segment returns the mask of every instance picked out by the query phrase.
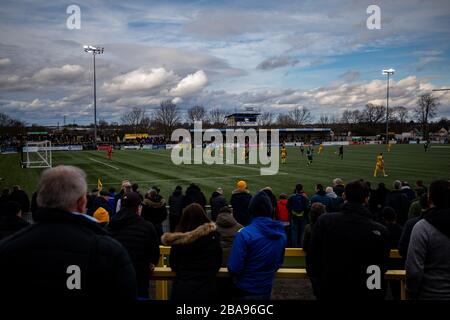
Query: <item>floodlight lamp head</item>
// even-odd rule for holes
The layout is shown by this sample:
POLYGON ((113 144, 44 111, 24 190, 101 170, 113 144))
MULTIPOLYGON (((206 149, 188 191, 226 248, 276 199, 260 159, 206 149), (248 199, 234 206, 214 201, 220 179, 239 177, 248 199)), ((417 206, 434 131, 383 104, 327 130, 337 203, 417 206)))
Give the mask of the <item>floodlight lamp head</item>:
POLYGON ((83 47, 85 52, 96 54, 102 54, 104 52, 104 48, 102 47, 97 47, 85 45, 83 47))
POLYGON ((382 74, 385 75, 389 74, 390 75, 394 74, 395 72, 395 70, 391 68, 389 69, 382 70, 382 74))

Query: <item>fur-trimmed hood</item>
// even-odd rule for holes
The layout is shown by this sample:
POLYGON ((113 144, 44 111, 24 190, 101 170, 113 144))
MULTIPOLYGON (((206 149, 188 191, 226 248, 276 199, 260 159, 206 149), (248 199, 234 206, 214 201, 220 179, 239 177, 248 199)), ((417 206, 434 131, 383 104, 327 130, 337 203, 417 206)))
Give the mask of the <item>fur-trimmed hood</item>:
POLYGON ((206 223, 189 232, 182 232, 166 233, 162 235, 161 240, 162 244, 171 246, 172 245, 186 245, 194 242, 200 238, 209 234, 215 231, 217 227, 215 223, 211 222, 212 223, 206 223))

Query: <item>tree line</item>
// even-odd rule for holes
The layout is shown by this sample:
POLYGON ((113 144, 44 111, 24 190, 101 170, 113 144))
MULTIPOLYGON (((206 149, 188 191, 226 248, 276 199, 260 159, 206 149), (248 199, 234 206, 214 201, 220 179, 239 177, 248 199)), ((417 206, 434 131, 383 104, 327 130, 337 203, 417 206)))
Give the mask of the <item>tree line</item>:
MULTIPOLYGON (((439 100, 431 94, 423 94, 418 98, 415 108, 410 110, 402 106, 390 107, 386 113, 386 106, 369 103, 362 108, 356 109, 343 109, 339 115, 324 113, 315 118, 310 109, 305 107, 299 107, 283 113, 275 113, 270 111, 259 113, 258 122, 259 127, 274 128, 289 128, 314 126, 329 127, 337 133, 351 131, 355 134, 362 135, 375 135, 383 132, 387 117, 393 132, 401 132, 418 127, 426 139, 431 129, 431 119, 437 116, 439 100)), ((198 105, 190 107, 184 115, 180 107, 170 100, 164 100, 158 107, 149 110, 143 107, 135 107, 123 113, 119 122, 108 123, 105 119, 100 119, 98 125, 99 130, 110 129, 121 129, 133 133, 156 132, 169 137, 174 128, 183 127, 190 127, 196 121, 202 121, 205 128, 226 128, 226 117, 228 113, 224 110, 217 107, 207 110, 204 106, 198 105)), ((17 133, 23 131, 26 123, 10 117, 4 113, 0 113, 0 133, 5 132, 17 133)), ((443 118, 436 123, 448 129, 449 121, 443 118)))

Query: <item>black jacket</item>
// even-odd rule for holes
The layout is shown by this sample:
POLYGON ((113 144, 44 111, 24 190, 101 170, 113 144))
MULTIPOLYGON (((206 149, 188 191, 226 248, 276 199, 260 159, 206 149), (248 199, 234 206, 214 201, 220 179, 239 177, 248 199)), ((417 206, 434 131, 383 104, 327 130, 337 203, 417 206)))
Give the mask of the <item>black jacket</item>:
POLYGON ((124 208, 118 212, 114 218, 110 222, 108 226, 108 230, 113 238, 120 242, 127 250, 136 272, 136 277, 138 288, 138 295, 141 297, 148 297, 148 292, 150 273, 150 264, 157 265, 159 260, 160 253, 157 236, 154 226, 150 222, 146 221, 134 212, 124 208))
POLYGON ((213 221, 216 221, 219 211, 222 207, 227 206, 227 202, 224 196, 215 191, 212 195, 210 199, 211 213, 211 217, 213 221))
POLYGON ((253 196, 246 190, 234 190, 231 197, 230 203, 233 208, 233 215, 238 223, 246 227, 250 222, 251 218, 250 218, 248 210, 249 204, 253 196))
POLYGON ((0 240, 1 240, 13 234, 23 228, 28 226, 30 224, 18 216, 0 216, 0 240))
POLYGON ((414 191, 410 188, 408 187, 406 188, 402 188, 401 191, 407 196, 408 200, 411 203, 415 198, 416 200, 416 195, 414 191))
POLYGON ((384 226, 372 220, 369 210, 361 204, 355 203, 345 203, 339 213, 328 213, 320 216, 314 227, 310 251, 307 257, 307 271, 310 276, 315 295, 320 299, 364 299, 384 299, 384 290, 371 290, 367 288, 366 282, 370 275, 367 272, 367 268, 372 265, 378 266, 381 271, 381 284, 384 285, 383 277, 388 261, 390 251, 388 246, 387 231, 384 226))
POLYGON ((135 272, 130 259, 125 249, 120 243, 108 236, 106 231, 95 222, 90 220, 86 217, 55 209, 42 209, 36 214, 37 222, 25 228, 0 242, 0 297, 17 301, 25 296, 51 301, 63 298, 107 299, 112 300, 120 299, 130 300, 136 298, 136 287, 135 272), (78 266, 80 271, 81 289, 68 289, 67 283, 71 275, 75 276, 74 271, 68 272, 69 266, 78 266))
POLYGON ((15 190, 17 191, 13 191, 10 196, 10 201, 14 201, 20 204, 21 211, 24 213, 26 213, 30 211, 30 200, 28 196, 25 191, 21 190, 15 190))
POLYGON ((156 198, 150 199, 144 199, 142 205, 142 209, 141 216, 146 220, 154 224, 161 224, 167 217, 167 211, 165 199, 158 195, 157 194, 156 198))
POLYGON ((217 231, 214 223, 206 223, 192 231, 183 233, 165 233, 162 237, 162 243, 165 245, 171 245, 170 260, 170 267, 176 274, 176 278, 173 284, 171 299, 177 301, 208 301, 217 299, 216 275, 221 266, 222 258, 222 251, 220 243, 220 236, 217 231))
POLYGON ((400 225, 404 225, 408 217, 409 206, 410 204, 408 199, 404 192, 401 190, 393 190, 387 194, 385 206, 393 208, 397 215, 397 221, 400 225))
POLYGON ((184 208, 190 204, 195 203, 200 204, 205 210, 207 201, 205 196, 198 186, 194 185, 190 185, 186 190, 185 195, 182 202, 183 204, 183 208, 184 208))
POLYGON ((181 217, 182 212, 183 208, 183 196, 181 191, 175 191, 171 194, 169 198, 169 213, 170 215, 179 216, 181 217))

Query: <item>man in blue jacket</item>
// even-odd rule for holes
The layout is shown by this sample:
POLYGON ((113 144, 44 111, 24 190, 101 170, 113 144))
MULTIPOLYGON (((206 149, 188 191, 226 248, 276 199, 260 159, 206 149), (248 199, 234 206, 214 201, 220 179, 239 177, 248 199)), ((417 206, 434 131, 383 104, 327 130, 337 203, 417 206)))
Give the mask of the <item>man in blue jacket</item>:
POLYGON ((245 300, 266 300, 270 299, 272 289, 273 281, 275 274, 282 264, 284 257, 284 249, 286 245, 286 237, 284 227, 280 222, 272 220, 273 207, 269 197, 263 192, 258 192, 252 199, 249 205, 249 212, 253 219, 250 224, 239 232, 236 235, 228 262, 228 269, 235 279, 235 298, 245 300))

